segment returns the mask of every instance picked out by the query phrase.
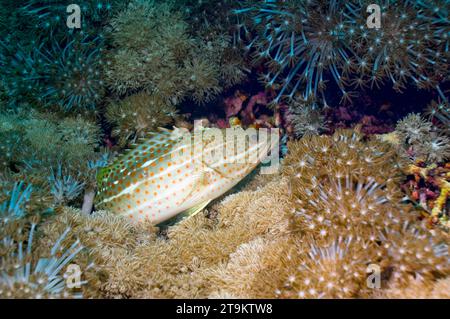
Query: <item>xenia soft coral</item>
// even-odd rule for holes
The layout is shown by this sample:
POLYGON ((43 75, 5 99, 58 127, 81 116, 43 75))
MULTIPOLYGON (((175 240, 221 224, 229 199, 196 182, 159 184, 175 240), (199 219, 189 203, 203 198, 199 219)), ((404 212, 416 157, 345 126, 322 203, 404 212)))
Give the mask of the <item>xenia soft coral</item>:
POLYGON ((156 131, 158 127, 163 127, 173 122, 177 112, 176 108, 169 102, 164 101, 157 94, 139 93, 130 96, 120 101, 111 103, 107 108, 105 116, 108 122, 113 126, 112 135, 118 138, 120 146, 124 146, 128 143, 133 143, 139 138, 145 137, 148 133, 156 131))
POLYGON ((282 235, 287 229, 288 220, 285 214, 289 203, 286 193, 287 183, 276 181, 254 191, 243 191, 229 196, 209 209, 207 215, 199 214, 170 228, 165 238, 155 237, 150 225, 139 227, 130 225, 119 217, 103 213, 96 213, 91 216, 81 216, 78 211, 68 210, 55 218, 49 219, 42 227, 43 236, 41 241, 44 246, 47 238, 51 240, 58 229, 71 226, 72 232, 86 248, 87 255, 97 265, 88 279, 90 288, 86 289, 85 294, 100 297, 146 297, 159 298, 206 297, 218 291, 219 287, 212 278, 241 246, 258 238, 270 241, 282 235))
POLYGON ((396 176, 401 172, 394 160, 392 150, 389 146, 374 140, 367 140, 355 131, 338 131, 334 136, 306 137, 290 144, 290 152, 284 161, 284 174, 290 178, 289 186, 294 207, 291 211, 292 244, 286 246, 284 251, 277 254, 267 251, 267 266, 258 277, 265 285, 257 285, 256 291, 266 297, 275 293, 280 297, 310 298, 317 297, 370 297, 374 292, 367 289, 365 271, 367 265, 374 263, 379 266, 384 276, 383 287, 407 282, 411 278, 426 278, 430 282, 447 275, 450 269, 448 238, 438 230, 431 232, 423 228, 414 212, 406 205, 400 203, 401 196, 397 190, 399 186, 396 176))
MULTIPOLYGON (((71 228, 67 228, 61 233, 55 234, 55 240, 51 242, 49 246, 42 250, 43 246, 39 246, 39 241, 35 239, 36 235, 36 222, 32 222, 31 225, 16 224, 11 226, 10 224, 2 226, 1 230, 3 235, 0 244, 0 298, 30 298, 34 299, 49 298, 81 298, 80 289, 73 289, 66 284, 66 267, 73 261, 83 248, 79 241, 75 239, 66 245, 66 241, 67 235, 71 232, 71 228)), ((77 283, 80 287, 87 282, 82 282, 77 283)))
MULTIPOLYGON (((58 215, 44 222, 40 227, 39 247, 46 247, 56 239, 56 234, 69 226, 71 230, 65 241, 69 241, 76 237, 85 248, 83 252, 73 260, 83 270, 90 267, 90 271, 85 273, 88 284, 83 287, 83 296, 88 297, 100 297, 111 296, 108 292, 115 276, 111 272, 120 271, 120 265, 124 264, 123 260, 129 260, 136 247, 155 239, 155 229, 150 225, 133 225, 123 218, 103 211, 98 211, 90 215, 83 214, 78 210, 71 208, 64 208, 58 215)), ((121 269, 127 273, 128 281, 134 278, 130 268, 121 269)))
MULTIPOLYGON (((110 34, 114 47, 109 54, 111 63, 106 74, 107 83, 111 89, 120 95, 141 90, 145 90, 154 94, 158 94, 163 100, 177 104, 188 94, 198 103, 208 102, 222 90, 221 83, 221 68, 220 61, 212 53, 217 54, 216 50, 223 42, 217 43, 210 41, 206 43, 199 39, 189 34, 188 26, 181 13, 175 10, 173 4, 169 3, 161 4, 154 1, 143 1, 135 0, 123 11, 111 20, 110 34)), ((223 43, 227 46, 228 42, 225 38, 223 43)))
POLYGON ((0 164, 1 178, 10 183, 24 181, 28 184, 33 184, 35 193, 40 195, 43 202, 52 202, 57 205, 68 203, 79 195, 83 189, 93 187, 95 183, 95 175, 97 166, 102 155, 99 151, 100 129, 94 121, 87 119, 80 115, 76 116, 69 116, 62 118, 45 113, 27 109, 19 109, 13 112, 0 112, 0 164))
POLYGON ((77 238, 85 248, 72 260, 88 271, 83 274, 87 283, 82 290, 84 297, 145 298, 212 298, 231 297, 252 298, 379 297, 379 291, 366 288, 366 269, 369 264, 378 264, 382 272, 382 287, 389 296, 397 296, 408 288, 414 278, 421 278, 431 294, 440 294, 442 288, 432 288, 439 283, 443 288, 450 271, 448 238, 437 229, 432 232, 422 227, 415 213, 399 202, 401 196, 395 191, 399 181, 394 176, 400 170, 391 159, 391 148, 382 142, 365 138, 356 131, 339 131, 333 136, 309 137, 290 143, 290 152, 284 161, 283 176, 256 176, 243 190, 225 197, 206 210, 169 228, 158 235, 152 225, 132 225, 121 217, 102 212, 84 216, 74 209, 64 209, 40 225, 37 250, 43 251, 51 246, 61 232, 70 227, 70 231, 60 244, 66 245, 77 238), (327 231, 325 235, 320 231, 311 230, 310 225, 320 221, 321 212, 326 216, 321 223, 327 231))

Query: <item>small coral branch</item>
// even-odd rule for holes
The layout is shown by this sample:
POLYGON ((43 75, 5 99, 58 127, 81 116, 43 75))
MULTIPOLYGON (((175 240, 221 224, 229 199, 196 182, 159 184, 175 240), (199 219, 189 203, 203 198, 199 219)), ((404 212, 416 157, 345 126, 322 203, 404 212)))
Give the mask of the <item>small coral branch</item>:
POLYGON ((443 226, 448 229, 450 228, 450 224, 448 206, 448 200, 450 193, 450 163, 442 165, 433 164, 426 167, 412 164, 407 167, 405 171, 406 174, 414 177, 414 179, 409 181, 402 186, 407 189, 410 194, 410 198, 417 203, 417 205, 425 211, 432 224, 438 224, 443 226))

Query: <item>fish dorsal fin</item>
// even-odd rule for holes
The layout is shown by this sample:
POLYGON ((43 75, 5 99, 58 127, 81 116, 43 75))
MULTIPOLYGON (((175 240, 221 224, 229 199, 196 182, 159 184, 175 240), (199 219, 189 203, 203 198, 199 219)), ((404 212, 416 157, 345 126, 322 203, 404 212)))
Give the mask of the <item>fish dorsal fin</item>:
POLYGON ((146 137, 140 138, 134 143, 129 146, 123 153, 116 157, 112 163, 108 167, 109 170, 105 170, 99 177, 106 177, 106 173, 109 172, 117 171, 118 167, 122 165, 135 164, 137 156, 139 161, 145 161, 145 159, 139 157, 140 154, 146 154, 142 157, 150 156, 152 154, 151 158, 157 158, 167 153, 170 148, 181 140, 183 129, 174 128, 174 130, 170 130, 159 127, 158 132, 149 132, 146 137))

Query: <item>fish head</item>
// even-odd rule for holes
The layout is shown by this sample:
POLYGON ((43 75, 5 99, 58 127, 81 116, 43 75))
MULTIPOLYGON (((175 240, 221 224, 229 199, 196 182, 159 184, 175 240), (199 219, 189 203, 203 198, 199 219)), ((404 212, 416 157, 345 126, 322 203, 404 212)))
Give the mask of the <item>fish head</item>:
MULTIPOLYGON (((194 161, 202 166, 202 170, 213 171, 230 180, 234 184, 241 180, 263 161, 267 158, 272 151, 277 152, 274 148, 275 144, 275 138, 278 139, 278 135, 275 137, 271 136, 271 131, 267 129, 260 129, 250 128, 244 129, 240 126, 236 126, 231 128, 223 129, 210 128, 204 130, 202 140, 203 145, 201 151, 202 158, 201 162, 194 161)), ((198 151, 193 153, 198 155, 198 151)))

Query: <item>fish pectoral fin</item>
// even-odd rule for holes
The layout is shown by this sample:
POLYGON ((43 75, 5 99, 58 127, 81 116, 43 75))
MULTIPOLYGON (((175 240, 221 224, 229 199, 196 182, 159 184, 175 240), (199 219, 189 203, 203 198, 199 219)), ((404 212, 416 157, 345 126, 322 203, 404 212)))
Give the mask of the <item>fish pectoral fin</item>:
POLYGON ((179 215, 183 215, 185 217, 191 217, 195 215, 204 209, 211 201, 212 200, 208 200, 206 201, 201 203, 184 211, 179 215))
POLYGON ((204 209, 211 201, 212 200, 208 200, 206 201, 201 203, 184 211, 168 220, 161 223, 157 225, 160 229, 166 229, 166 228, 175 224, 181 221, 191 217, 195 215, 204 209))

